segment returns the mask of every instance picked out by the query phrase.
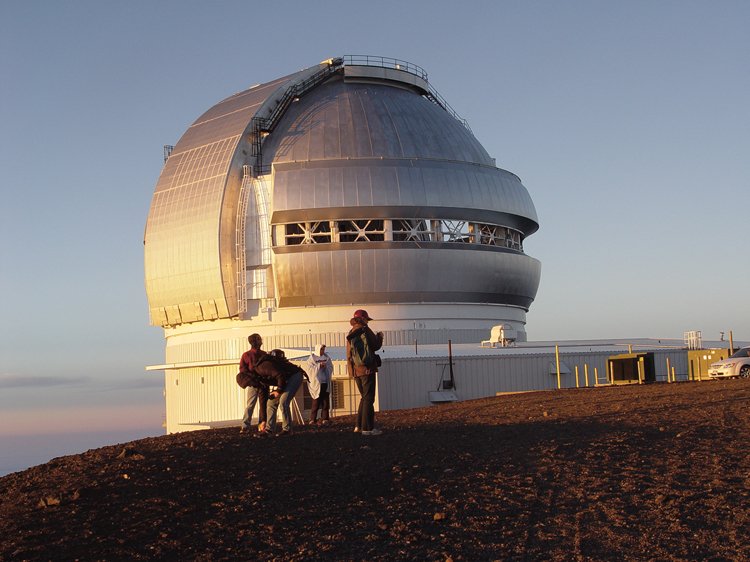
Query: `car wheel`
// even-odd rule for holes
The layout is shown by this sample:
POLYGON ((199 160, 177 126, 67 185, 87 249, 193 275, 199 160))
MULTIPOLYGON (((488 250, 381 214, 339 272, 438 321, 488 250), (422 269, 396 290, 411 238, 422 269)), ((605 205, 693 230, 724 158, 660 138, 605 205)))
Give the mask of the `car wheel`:
POLYGON ((745 365, 740 369, 739 376, 741 378, 750 378, 750 365, 745 365))

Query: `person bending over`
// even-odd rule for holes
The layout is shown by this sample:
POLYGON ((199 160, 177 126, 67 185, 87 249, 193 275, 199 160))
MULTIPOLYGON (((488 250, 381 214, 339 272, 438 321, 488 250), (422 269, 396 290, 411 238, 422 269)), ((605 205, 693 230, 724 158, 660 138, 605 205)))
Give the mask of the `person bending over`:
POLYGON ((304 372, 301 368, 288 361, 281 350, 273 350, 259 360, 255 367, 255 372, 261 382, 270 386, 275 386, 276 390, 270 391, 267 406, 267 430, 275 434, 277 411, 280 405, 282 421, 282 429, 279 435, 289 435, 292 431, 291 402, 294 398, 301 384, 304 372))

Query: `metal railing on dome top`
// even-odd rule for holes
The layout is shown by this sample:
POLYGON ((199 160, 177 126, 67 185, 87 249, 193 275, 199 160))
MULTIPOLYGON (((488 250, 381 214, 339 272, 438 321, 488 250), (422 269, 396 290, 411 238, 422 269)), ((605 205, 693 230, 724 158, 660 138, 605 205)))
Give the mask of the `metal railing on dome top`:
POLYGON ((348 65, 355 66, 367 66, 392 69, 402 71, 416 76, 426 81, 428 86, 425 97, 443 109, 464 126, 468 131, 472 131, 467 121, 461 117, 433 87, 429 84, 427 72, 419 66, 403 60, 393 58, 368 55, 343 55, 344 66, 348 65))
POLYGON ((367 55, 345 55, 343 58, 345 65, 360 66, 368 66, 400 70, 412 74, 421 78, 426 81, 428 80, 427 72, 419 66, 403 60, 393 58, 367 55))

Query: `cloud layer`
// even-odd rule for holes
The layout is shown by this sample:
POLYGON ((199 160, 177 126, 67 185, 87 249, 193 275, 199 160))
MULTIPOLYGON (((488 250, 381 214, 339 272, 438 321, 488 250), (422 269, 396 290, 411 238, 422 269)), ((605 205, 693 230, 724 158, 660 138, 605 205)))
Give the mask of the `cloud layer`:
POLYGON ((75 377, 63 377, 24 375, 8 374, 4 373, 0 375, 0 388, 20 388, 43 387, 77 386, 89 384, 92 382, 91 378, 83 376, 75 377))

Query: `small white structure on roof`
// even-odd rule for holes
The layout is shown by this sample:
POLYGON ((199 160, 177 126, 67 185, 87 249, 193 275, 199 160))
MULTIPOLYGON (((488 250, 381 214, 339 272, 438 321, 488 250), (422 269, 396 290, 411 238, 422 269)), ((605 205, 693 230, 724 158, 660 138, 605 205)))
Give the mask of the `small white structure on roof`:
POLYGON ((484 340, 480 343, 482 348, 486 344, 494 348, 498 344, 502 347, 507 347, 515 344, 517 337, 517 331, 509 324, 502 324, 491 327, 490 340, 484 340))

